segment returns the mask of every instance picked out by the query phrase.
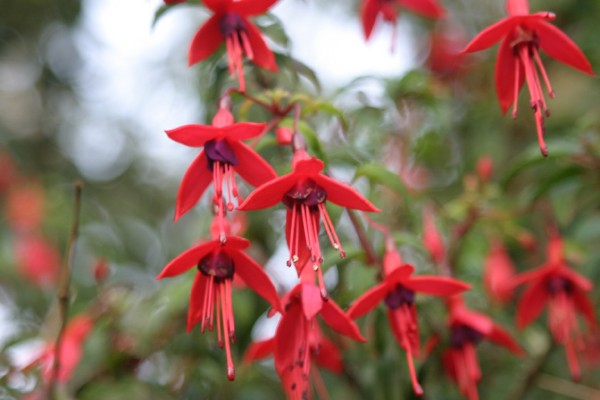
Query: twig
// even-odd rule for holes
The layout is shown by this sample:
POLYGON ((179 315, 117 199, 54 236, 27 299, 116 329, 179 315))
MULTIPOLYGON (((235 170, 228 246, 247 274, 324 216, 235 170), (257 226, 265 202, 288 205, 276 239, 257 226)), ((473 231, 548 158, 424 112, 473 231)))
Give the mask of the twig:
POLYGON ((538 386, 543 389, 575 399, 584 400, 600 400, 600 391, 590 387, 560 378, 545 374, 540 374, 538 382, 538 386))
POLYGON ((366 256, 366 263, 369 265, 373 265, 378 263, 378 259, 374 250, 367 236, 365 231, 358 218, 355 211, 349 209, 345 209, 348 213, 351 222, 358 237, 360 243, 365 252, 366 256))
POLYGON ((56 398, 55 390, 60 368, 60 357, 64 332, 67 324, 68 312, 70 297, 69 291, 70 281, 70 274, 73 264, 75 249, 75 245, 78 235, 80 216, 82 185, 82 181, 75 181, 74 195, 73 220, 64 263, 60 272, 58 291, 58 302, 60 317, 60 326, 55 343, 52 369, 47 391, 47 398, 52 400, 56 398))

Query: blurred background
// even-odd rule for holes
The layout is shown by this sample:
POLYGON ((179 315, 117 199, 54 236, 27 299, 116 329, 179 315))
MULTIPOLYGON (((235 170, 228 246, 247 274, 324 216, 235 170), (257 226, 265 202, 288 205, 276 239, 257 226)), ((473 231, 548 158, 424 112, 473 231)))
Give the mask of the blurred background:
MULTIPOLYGON (((165 282, 154 279, 170 259, 208 235, 211 214, 207 198, 175 225, 172 218, 180 178, 197 152, 169 140, 163 130, 190 123, 209 123, 221 94, 231 85, 222 50, 205 62, 187 67, 187 51, 192 35, 210 14, 195 1, 163 9, 159 0, 0 0, 0 324, 0 398, 17 399, 36 395, 45 383, 37 359, 55 339, 60 321, 55 292, 73 218, 73 186, 76 179, 84 183, 79 237, 72 271, 70 315, 89 318, 80 331, 81 358, 68 380, 58 385, 58 398, 97 399, 276 399, 284 397, 271 361, 243 364, 242 356, 250 341, 271 336, 278 320, 266 318, 267 303, 246 289, 234 294, 238 336, 234 356, 239 372, 234 383, 226 383, 224 356, 213 333, 184 332, 192 273, 165 282)), ((596 331, 581 359, 584 372, 580 383, 570 382, 563 349, 552 344, 543 318, 522 332, 514 328, 515 300, 501 307, 485 294, 481 278, 484 261, 494 238, 504 243, 519 272, 543 264, 549 226, 557 226, 565 239, 568 262, 595 283, 600 279, 600 84, 597 77, 590 77, 542 55, 557 96, 548 103, 553 115, 546 122, 549 158, 540 157, 526 91, 522 90, 518 118, 503 117, 495 96, 493 81, 496 48, 465 57, 455 55, 476 33, 504 16, 503 1, 444 0, 449 15, 441 24, 401 11, 397 32, 380 21, 370 41, 364 41, 358 14, 359 2, 280 0, 269 13, 256 19, 276 55, 281 72, 277 75, 246 65, 249 92, 265 101, 303 99, 302 131, 313 154, 325 160, 333 177, 354 185, 384 211, 373 219, 390 227, 404 258, 423 273, 440 273, 422 243, 424 210, 435 215, 436 224, 449 248, 453 274, 475 286, 466 297, 469 306, 489 315, 513 333, 530 355, 520 360, 503 349, 482 342, 479 353, 484 377, 479 389, 483 399, 591 399, 600 394, 600 341, 596 331), (491 167, 489 173, 476 170, 484 157, 491 167), (533 370, 535 380, 524 384, 523 380, 533 370), (395 34, 396 51, 389 51, 395 34)), ((337 339, 348 365, 343 374, 321 373, 332 398, 411 398, 404 356, 390 333, 381 309, 359 323, 371 340, 363 346, 337 339)), ((378 269, 369 264, 345 211, 331 207, 350 257, 341 262, 331 255, 326 278, 334 299, 344 308, 379 280, 378 269)), ((254 243, 249 252, 266 269, 282 294, 292 286, 295 276, 283 266, 287 255, 283 238, 283 207, 237 216, 244 235, 254 243)), ((600 3, 592 0, 531 0, 531 11, 549 10, 557 14, 556 24, 580 46, 596 71, 600 70, 599 25, 600 3)), ((442 369, 440 344, 418 364, 427 399, 457 399, 462 397, 442 369)), ((255 147, 281 175, 288 171, 291 152, 268 133, 255 147)), ((427 299, 422 302, 421 340, 444 330, 444 303, 427 299)), ((240 96, 233 96, 234 113, 239 120, 268 121, 268 113, 240 96)), ((364 224, 374 249, 381 255, 384 239, 380 233, 364 224)), ((598 310, 600 290, 590 295, 598 310)))

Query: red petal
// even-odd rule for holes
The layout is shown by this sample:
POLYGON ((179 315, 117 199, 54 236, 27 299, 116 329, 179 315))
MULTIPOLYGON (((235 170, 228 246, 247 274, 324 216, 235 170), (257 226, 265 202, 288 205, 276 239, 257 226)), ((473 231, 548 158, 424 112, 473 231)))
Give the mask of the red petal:
POLYGON ((547 301, 548 294, 546 288, 544 280, 533 283, 526 289, 521 298, 517 307, 517 326, 520 330, 526 326, 539 316, 543 309, 547 301))
POLYGON ((343 369, 343 362, 341 354, 339 350, 333 342, 322 336, 321 340, 319 343, 318 349, 315 355, 314 355, 316 363, 325 368, 335 373, 341 373, 343 369))
POLYGON ((506 10, 509 16, 524 15, 528 15, 530 11, 529 12, 529 7, 528 0, 507 0, 506 5, 506 10))
POLYGON ((270 303, 273 308, 278 311, 282 311, 281 306, 277 292, 270 279, 259 264, 258 264, 248 255, 240 251, 229 251, 225 248, 225 252, 233 259, 235 267, 235 273, 256 293, 270 303))
POLYGON ((218 14, 215 14, 207 20, 203 26, 198 30, 192 40, 188 54, 188 64, 192 65, 205 59, 216 51, 224 40, 224 38, 219 26, 222 15, 218 14))
POLYGON ((480 32, 462 51, 463 53, 468 52, 476 52, 488 48, 509 34, 514 25, 518 23, 518 19, 511 17, 507 17, 497 22, 480 32))
POLYGON ((327 194, 327 200, 342 207, 352 209, 369 212, 379 212, 380 210, 353 188, 337 181, 324 175, 320 174, 314 177, 315 182, 326 190, 327 194))
POLYGON ((363 29, 364 34, 366 39, 369 39, 375 24, 378 14, 380 10, 380 4, 379 0, 364 0, 361 11, 361 17, 363 29))
POLYGON ((262 185, 253 191, 238 208, 239 210, 248 211, 272 207, 276 204, 282 201, 283 197, 294 185, 298 180, 298 176, 294 172, 272 180, 262 185))
POLYGON ((214 139, 219 136, 222 129, 207 125, 193 124, 188 124, 174 129, 165 131, 169 138, 175 141, 191 147, 200 147, 204 145, 206 141, 214 139))
POLYGON ((214 240, 213 241, 205 242, 189 249, 179 255, 168 264, 157 277, 156 279, 161 279, 178 275, 197 265, 200 259, 201 259, 219 247, 220 243, 214 240))
POLYGON ((492 319, 485 315, 477 312, 471 311, 464 307, 457 307, 452 310, 450 318, 451 318, 452 323, 456 323, 468 326, 482 334, 486 336, 490 335, 492 333, 494 326, 492 319))
POLYGON ((313 175, 320 175, 320 174, 324 167, 324 163, 319 158, 313 157, 309 159, 302 159, 296 162, 294 166, 294 172, 300 174, 304 174, 313 177, 313 175))
POLYGON ((267 12, 269 8, 279 0, 244 0, 242 1, 236 1, 232 2, 231 6, 231 10, 245 16, 259 15, 267 12))
POLYGON ((250 241, 244 238, 235 236, 228 236, 226 241, 224 245, 227 251, 232 250, 242 251, 246 249, 250 246, 250 241))
POLYGON ((359 297, 351 306, 348 311, 348 316, 353 319, 357 319, 370 311, 378 305, 385 297, 389 291, 389 286, 385 283, 380 283, 370 289, 359 297))
POLYGON ((299 302, 293 302, 282 317, 278 326, 275 337, 275 348, 274 352, 275 364, 276 370, 281 377, 286 370, 295 364, 297 352, 301 348, 305 331, 305 321, 299 302))
POLYGON ((597 323, 594 306, 588 297, 582 292, 578 290, 573 290, 572 296, 574 303, 577 309, 583 314, 587 321, 589 326, 593 328, 596 327, 597 323))
POLYGON ((558 273, 575 285, 579 290, 587 292, 593 290, 593 284, 590 280, 583 276, 577 273, 573 270, 567 266, 565 266, 558 271, 558 273))
POLYGON ((400 0, 399 4, 409 10, 425 17, 436 19, 440 18, 444 16, 445 12, 444 8, 435 0, 400 0))
POLYGON ((321 310, 323 306, 323 301, 321 297, 320 290, 318 287, 312 284, 308 284, 304 283, 306 284, 302 284, 302 288, 301 295, 303 311, 305 316, 307 320, 310 320, 316 316, 321 310))
POLYGON ((386 276, 390 274, 397 268, 403 265, 403 261, 400 255, 397 251, 393 250, 385 253, 383 261, 384 273, 386 276))
POLYGON ((234 169, 243 179, 251 185, 257 187, 265 183, 277 178, 277 175, 271 166, 256 152, 242 142, 234 141, 228 141, 239 163, 234 169))
POLYGON ((190 303, 188 311, 187 322, 187 332, 191 331, 194 325, 201 321, 202 317, 203 308, 204 302, 204 294, 206 289, 206 285, 208 281, 201 273, 197 273, 194 280, 190 295, 190 303))
POLYGON ((407 279, 412 275, 415 269, 411 264, 405 264, 395 268, 392 272, 387 275, 385 279, 389 284, 393 284, 398 283, 404 284, 407 279))
POLYGON ((519 274, 512 279, 511 283, 512 287, 518 286, 528 282, 545 280, 547 274, 552 273, 555 268, 550 268, 546 265, 527 271, 523 273, 519 274))
POLYGON ((446 277, 422 276, 414 276, 403 282, 405 287, 414 291, 437 296, 451 296, 462 292, 471 288, 470 285, 455 279, 446 277))
POLYGON ((253 52, 253 57, 252 62, 261 68, 276 72, 278 71, 278 69, 273 52, 269 48, 263 39, 261 31, 253 24, 249 21, 245 19, 246 25, 246 30, 249 42, 253 52))
MULTIPOLYGON (((511 46, 511 38, 507 36, 502 42, 499 48, 495 70, 495 75, 496 93, 503 113, 505 113, 514 101, 514 88, 516 76, 515 73, 515 61, 517 60, 511 46)), ((519 92, 524 82, 524 70, 522 65, 519 61, 518 65, 519 71, 519 92)))
POLYGON ((244 362, 253 361, 263 359, 274 353, 275 344, 275 340, 276 339, 272 338, 267 340, 256 342, 251 343, 246 352, 244 356, 244 362))
POLYGON ((324 301, 320 314, 327 324, 333 329, 342 334, 361 342, 365 342, 366 340, 362 335, 356 324, 350 318, 333 300, 329 299, 328 301, 324 301))
POLYGON ((241 122, 230 125, 221 128, 222 134, 227 139, 231 142, 236 141, 247 140, 259 136, 264 130, 266 124, 264 123, 241 122))
POLYGON ((231 7, 232 0, 202 0, 203 5, 205 6, 212 11, 216 13, 220 13, 225 11, 229 8, 231 7))
POLYGON ((505 347, 515 354, 518 355, 524 355, 525 353, 521 347, 514 339, 511 335, 497 324, 493 324, 493 329, 487 337, 490 341, 505 347))
POLYGON ((175 221, 177 220, 197 203, 204 192, 213 179, 212 172, 208 170, 207 166, 208 162, 204 151, 202 151, 192 162, 185 173, 179 188, 176 203, 175 221))
POLYGON ((539 23, 534 24, 534 28, 538 34, 540 47, 551 57, 561 62, 590 75, 594 75, 590 62, 576 44, 565 34, 552 24, 540 20, 539 23))

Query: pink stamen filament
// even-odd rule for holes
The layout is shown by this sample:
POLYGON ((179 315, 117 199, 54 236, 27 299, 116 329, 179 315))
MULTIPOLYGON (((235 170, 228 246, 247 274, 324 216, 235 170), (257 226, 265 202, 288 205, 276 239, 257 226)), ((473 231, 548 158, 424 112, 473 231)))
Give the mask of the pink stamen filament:
POLYGON ((408 304, 403 304, 393 312, 397 316, 398 328, 401 334, 401 347, 405 350, 409 371, 414 392, 418 396, 423 395, 423 390, 418 381, 414 364, 412 349, 413 347, 410 338, 410 333, 415 331, 416 327, 416 321, 413 320, 408 304))
POLYGON ((221 305, 223 328, 223 338, 225 343, 225 347, 227 363, 227 376, 230 381, 234 380, 235 376, 235 372, 234 365, 232 360, 230 342, 233 335, 233 326, 231 321, 233 317, 232 311, 229 303, 227 285, 228 279, 226 279, 224 284, 219 284, 221 305))
POLYGON ((343 249, 340 241, 333 224, 324 203, 320 203, 319 206, 320 214, 323 218, 323 222, 329 238, 332 245, 336 250, 339 250, 340 257, 345 258, 346 255, 343 249))
POLYGON ((515 57, 515 71, 514 92, 513 109, 512 113, 512 117, 513 119, 517 117, 518 99, 519 92, 520 86, 519 88, 520 78, 520 69, 519 58, 515 57))
POLYGON ((297 238, 298 234, 297 229, 297 220, 296 203, 294 202, 292 207, 291 216, 290 239, 290 247, 289 252, 290 250, 289 258, 287 261, 287 266, 289 267, 298 260, 297 251, 297 238))
POLYGON ((254 56, 247 33, 243 30, 239 32, 239 33, 243 49, 246 54, 246 55, 249 60, 253 60, 254 56))
POLYGON ((535 65, 529 54, 530 46, 526 45, 519 45, 518 49, 520 60, 524 68, 526 81, 530 94, 530 104, 534 112, 537 133, 540 149, 543 155, 547 157, 547 147, 544 140, 544 134, 545 130, 544 125, 544 116, 542 111, 546 110, 546 106, 535 65))

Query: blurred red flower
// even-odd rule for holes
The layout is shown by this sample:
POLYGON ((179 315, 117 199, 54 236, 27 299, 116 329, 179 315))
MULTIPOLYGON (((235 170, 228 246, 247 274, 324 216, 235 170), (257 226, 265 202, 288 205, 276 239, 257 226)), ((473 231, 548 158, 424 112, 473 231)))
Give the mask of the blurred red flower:
POLYGON ((515 273, 515 268, 501 241, 496 240, 491 244, 489 252, 485 259, 483 280, 486 289, 492 299, 499 303, 505 303, 511 299, 514 288, 512 283, 515 273))
POLYGON ((583 336, 578 323, 577 314, 581 313, 591 331, 597 328, 597 324, 594 306, 586 294, 593 289, 593 283, 583 276, 572 270, 566 263, 563 253, 563 241, 558 237, 551 237, 548 246, 546 263, 537 268, 518 275, 512 280, 515 286, 526 284, 527 286, 522 295, 517 308, 517 326, 522 329, 538 317, 546 306, 548 310, 548 327, 555 341, 565 346, 566 355, 573 380, 578 380, 580 376, 580 368, 577 355, 583 346, 583 336))
POLYGON ((43 237, 37 234, 26 233, 14 236, 14 255, 17 268, 20 273, 29 281, 40 287, 45 287, 52 286, 57 280, 60 272, 61 256, 58 250, 43 237))
POLYGON ((25 231, 30 232, 39 228, 43 220, 45 211, 45 195, 43 187, 37 182, 33 180, 21 180, 10 187, 7 194, 4 212, 10 226, 13 230, 21 232, 25 231))
MULTIPOLYGON (((68 323, 63 334, 60 349, 58 374, 56 378, 58 382, 67 382, 73 374, 82 357, 84 342, 93 328, 94 324, 94 320, 88 315, 82 314, 72 318, 68 323)), ((42 353, 31 365, 40 364, 42 368, 42 374, 44 381, 48 382, 52 380, 55 356, 55 342, 53 341, 47 344, 42 353)))
POLYGON ((475 348, 480 341, 485 339, 502 346, 519 356, 523 355, 524 351, 510 335, 486 315, 467 309, 461 296, 457 295, 449 299, 449 317, 448 324, 450 328, 450 342, 451 348, 444 353, 444 366, 449 375, 456 381, 462 394, 472 400, 478 400, 477 384, 482 376, 475 348))

